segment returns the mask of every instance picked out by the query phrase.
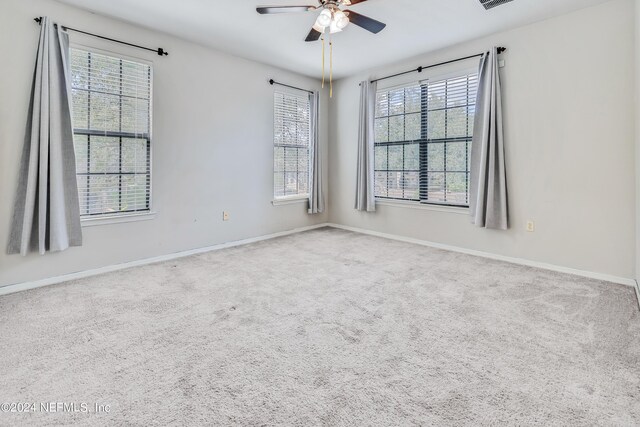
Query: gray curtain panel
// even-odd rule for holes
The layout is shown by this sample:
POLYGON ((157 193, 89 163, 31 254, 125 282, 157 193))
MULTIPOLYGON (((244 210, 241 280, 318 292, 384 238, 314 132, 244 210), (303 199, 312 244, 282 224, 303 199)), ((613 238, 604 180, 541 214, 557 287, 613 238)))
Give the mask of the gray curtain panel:
POLYGON ((30 251, 38 251, 41 255, 48 251, 60 251, 72 246, 80 246, 82 241, 77 188, 70 99, 69 52, 69 36, 46 17, 42 21, 25 138, 20 174, 8 249, 8 253, 18 253, 25 255, 30 251))
POLYGON ((313 94, 309 94, 311 127, 310 130, 310 151, 311 159, 309 203, 308 214, 316 214, 324 212, 325 207, 323 186, 322 183, 323 179, 322 172, 322 156, 319 137, 319 117, 320 101, 319 92, 315 91, 313 94))
POLYGON ((375 106, 377 86, 376 82, 363 81, 360 85, 361 89, 360 102, 358 144, 357 167, 357 182, 355 208, 360 211, 375 212, 374 174, 374 136, 375 106))
POLYGON ((508 228, 508 210, 503 128, 503 121, 500 80, 497 48, 493 47, 489 53, 483 55, 480 63, 476 109, 470 168, 470 211, 473 224, 479 227, 504 230, 508 228))

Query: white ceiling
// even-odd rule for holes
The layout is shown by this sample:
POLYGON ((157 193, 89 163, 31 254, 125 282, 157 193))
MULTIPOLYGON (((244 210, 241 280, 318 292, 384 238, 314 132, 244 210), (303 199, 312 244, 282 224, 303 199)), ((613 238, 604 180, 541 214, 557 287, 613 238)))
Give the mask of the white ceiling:
MULTIPOLYGON (((271 15, 259 15, 254 9, 259 5, 314 5, 318 0, 58 0, 58 1, 149 28, 161 31, 243 57, 284 68, 317 78, 320 74, 321 47, 319 42, 308 43, 303 42, 318 12, 271 15)), ((482 36, 516 27, 607 1, 603 0, 516 0, 486 12, 477 0, 369 0, 351 7, 355 11, 386 23, 388 27, 376 36, 351 24, 344 32, 334 35, 334 76, 338 78, 482 36)), ((70 24, 81 28, 80 23, 70 24)))

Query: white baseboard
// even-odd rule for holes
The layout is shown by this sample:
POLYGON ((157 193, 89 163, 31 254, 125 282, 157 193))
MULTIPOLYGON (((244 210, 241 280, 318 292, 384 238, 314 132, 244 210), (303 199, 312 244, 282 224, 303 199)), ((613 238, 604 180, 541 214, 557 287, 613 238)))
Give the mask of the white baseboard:
POLYGON ((635 284, 635 288, 638 305, 638 306, 640 310, 640 283, 636 280, 634 280, 635 284))
POLYGON ((635 279, 619 277, 611 275, 581 270, 540 262, 519 258, 506 256, 474 250, 443 244, 422 240, 390 234, 354 227, 331 223, 327 226, 360 233, 395 240, 466 254, 496 260, 503 261, 515 264, 538 268, 585 277, 630 286, 637 286, 635 279))
POLYGON ((311 226, 298 228, 281 232, 200 248, 143 259, 100 268, 76 272, 59 276, 33 281, 9 285, 0 288, 0 296, 13 293, 107 273, 111 272, 175 259, 197 254, 239 246, 293 234, 329 226, 335 228, 415 244, 502 261, 590 278, 605 281, 626 285, 635 287, 640 302, 640 289, 637 282, 633 279, 624 278, 605 274, 586 271, 518 258, 505 256, 422 240, 379 232, 360 228, 331 223, 324 223, 311 226))
POLYGON ((329 224, 324 223, 316 225, 298 228, 266 235, 200 248, 163 255, 94 269, 81 271, 54 277, 33 281, 14 284, 0 287, 0 296, 13 293, 60 283, 107 273, 124 269, 156 263, 175 259, 197 254, 229 248, 248 244, 280 237, 302 232, 319 228, 325 227, 329 224))

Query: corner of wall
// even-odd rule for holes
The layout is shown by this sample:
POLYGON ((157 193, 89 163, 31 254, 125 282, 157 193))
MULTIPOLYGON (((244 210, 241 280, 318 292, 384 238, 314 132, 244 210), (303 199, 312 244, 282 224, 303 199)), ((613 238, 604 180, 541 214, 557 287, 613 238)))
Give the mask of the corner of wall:
POLYGON ((635 277, 637 287, 640 280, 640 51, 640 0, 635 0, 635 67, 635 159, 635 163, 636 191, 635 196, 636 200, 635 225, 636 244, 635 249, 635 277))

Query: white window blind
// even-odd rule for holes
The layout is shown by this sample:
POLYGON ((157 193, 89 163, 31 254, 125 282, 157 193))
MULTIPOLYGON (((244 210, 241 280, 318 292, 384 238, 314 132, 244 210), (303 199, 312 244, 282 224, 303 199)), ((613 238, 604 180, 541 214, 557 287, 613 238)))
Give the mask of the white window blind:
POLYGON ((308 94, 303 92, 283 91, 276 90, 274 94, 274 198, 279 199, 296 196, 304 196, 309 194, 309 158, 310 130, 310 102, 308 94))
POLYGON ((146 211, 150 210, 151 172, 151 65, 79 49, 71 49, 71 64, 74 140, 78 186, 81 216, 89 216, 146 211))
POLYGON ((469 180, 469 167, 477 86, 477 73, 465 73, 452 78, 429 80, 395 88, 379 90, 376 97, 375 140, 375 194, 377 198, 408 200, 417 202, 461 206, 468 206, 469 180))

